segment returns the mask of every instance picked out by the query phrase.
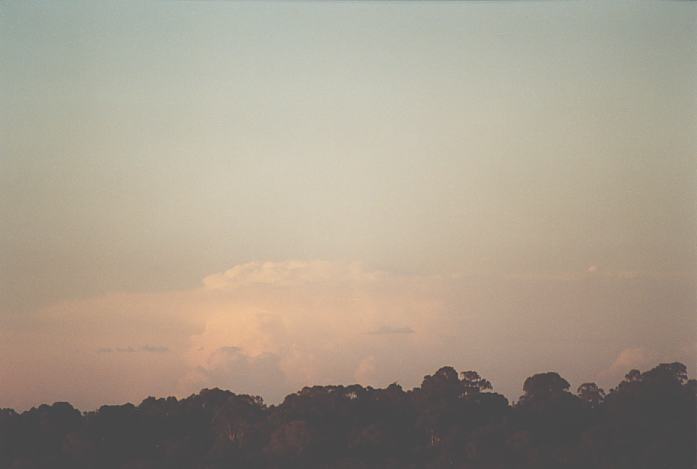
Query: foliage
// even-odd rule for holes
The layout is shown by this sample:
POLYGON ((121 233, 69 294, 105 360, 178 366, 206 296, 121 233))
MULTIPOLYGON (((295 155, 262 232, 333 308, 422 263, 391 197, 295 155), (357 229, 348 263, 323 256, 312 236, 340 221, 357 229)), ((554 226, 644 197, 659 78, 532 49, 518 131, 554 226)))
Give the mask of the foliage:
POLYGON ((0 409, 0 468, 143 469, 302 468, 436 468, 447 467, 488 469, 519 468, 695 469, 697 381, 689 380, 684 364, 663 364, 643 373, 633 369, 608 395, 594 383, 583 383, 573 395, 568 382, 555 372, 537 374, 524 381, 523 394, 514 406, 492 390, 492 384, 474 371, 459 372, 447 366, 424 378, 421 386, 407 392, 395 383, 383 389, 359 386, 312 386, 290 395, 278 406, 266 406, 261 398, 210 388, 184 399, 150 397, 138 405, 104 406, 93 412, 81 413, 66 402, 40 406, 20 414, 10 409, 0 409))

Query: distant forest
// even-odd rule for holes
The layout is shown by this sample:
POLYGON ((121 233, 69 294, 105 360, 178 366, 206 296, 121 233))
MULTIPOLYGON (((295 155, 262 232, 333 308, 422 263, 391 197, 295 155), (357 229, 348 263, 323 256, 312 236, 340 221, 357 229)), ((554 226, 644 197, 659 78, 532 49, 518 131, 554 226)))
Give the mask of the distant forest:
POLYGON ((645 373, 632 369, 621 383, 607 393, 593 383, 584 383, 573 393, 568 382, 555 372, 537 374, 524 380, 523 395, 511 405, 505 397, 492 391, 491 383, 472 370, 459 373, 447 366, 424 378, 421 386, 405 392, 397 383, 382 389, 358 386, 310 386, 286 397, 281 405, 266 406, 261 398, 210 388, 184 399, 151 397, 136 405, 104 406, 95 411, 82 413, 67 403, 45 404, 22 413, 9 409, 0 409, 0 468, 100 469, 345 468, 452 468, 505 469, 527 468, 640 469, 696 469, 697 380, 689 380, 683 363, 662 364, 645 373))

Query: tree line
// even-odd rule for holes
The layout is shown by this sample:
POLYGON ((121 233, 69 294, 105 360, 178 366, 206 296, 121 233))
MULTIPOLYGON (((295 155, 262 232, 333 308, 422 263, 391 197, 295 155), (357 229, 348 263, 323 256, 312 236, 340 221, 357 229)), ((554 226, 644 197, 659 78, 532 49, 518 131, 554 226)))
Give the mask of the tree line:
POLYGON ((349 469, 386 468, 536 469, 540 468, 651 469, 695 469, 697 448, 697 381, 689 379, 683 363, 666 363, 644 372, 632 369, 618 385, 606 393, 594 383, 584 383, 573 393, 568 382, 556 372, 539 373, 524 380, 523 394, 514 404, 493 390, 490 382, 474 371, 459 372, 447 366, 424 378, 420 386, 406 391, 396 383, 381 389, 356 385, 307 387, 286 397, 280 405, 265 405, 260 397, 207 388, 185 399, 149 397, 138 405, 101 406, 98 410, 82 413, 66 402, 38 406, 22 413, 0 408, 0 469, 122 469, 325 468, 349 469))

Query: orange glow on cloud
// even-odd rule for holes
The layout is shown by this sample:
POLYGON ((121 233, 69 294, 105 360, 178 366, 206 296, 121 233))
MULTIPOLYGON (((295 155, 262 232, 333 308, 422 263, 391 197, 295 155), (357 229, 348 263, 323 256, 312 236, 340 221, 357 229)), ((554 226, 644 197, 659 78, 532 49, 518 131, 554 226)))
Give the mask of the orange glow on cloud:
MULTIPOLYGON (((5 394, 0 405, 22 408, 47 400, 68 400, 85 409, 107 402, 139 401, 149 395, 187 395, 205 387, 221 386, 242 393, 260 394, 274 402, 305 385, 356 382, 384 386, 396 380, 407 386, 415 385, 423 375, 444 364, 482 371, 500 391, 515 395, 524 377, 541 369, 559 369, 580 353, 591 368, 579 371, 579 379, 599 378, 613 381, 644 356, 660 359, 661 354, 646 351, 661 345, 650 342, 655 325, 636 321, 637 309, 654 306, 646 298, 682 298, 691 284, 680 276, 569 274, 545 276, 434 276, 397 274, 370 269, 360 264, 321 261, 250 262, 204 278, 200 288, 148 294, 119 293, 55 304, 0 330, 0 374, 5 394), (508 376, 510 381, 496 382, 496 376, 508 376), (564 314, 565 323, 557 321, 557 314, 564 314)), ((687 355, 695 339, 686 325, 683 336, 676 338, 676 356, 687 355)), ((675 324, 687 321, 689 305, 679 303, 668 309, 675 324)))

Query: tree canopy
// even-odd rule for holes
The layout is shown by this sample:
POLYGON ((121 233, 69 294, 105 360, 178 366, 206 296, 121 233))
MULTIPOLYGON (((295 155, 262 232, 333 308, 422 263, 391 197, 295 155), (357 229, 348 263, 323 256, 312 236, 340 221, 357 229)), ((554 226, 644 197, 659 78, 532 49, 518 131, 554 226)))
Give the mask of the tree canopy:
POLYGON ((695 469, 697 382, 688 379, 686 367, 680 363, 667 363, 644 372, 633 370, 608 393, 594 383, 582 383, 573 394, 568 381, 555 372, 538 373, 524 380, 522 395, 514 405, 493 390, 492 384, 473 370, 459 373, 452 367, 444 367, 425 377, 419 387, 406 391, 395 383, 383 389, 355 385, 310 386, 286 397, 282 404, 268 407, 261 398, 218 389, 206 389, 184 399, 149 397, 139 404, 103 406, 92 412, 80 412, 67 403, 45 404, 22 413, 0 408, 0 468, 123 469, 324 468, 440 468, 444 467, 493 469, 514 468, 695 469))

